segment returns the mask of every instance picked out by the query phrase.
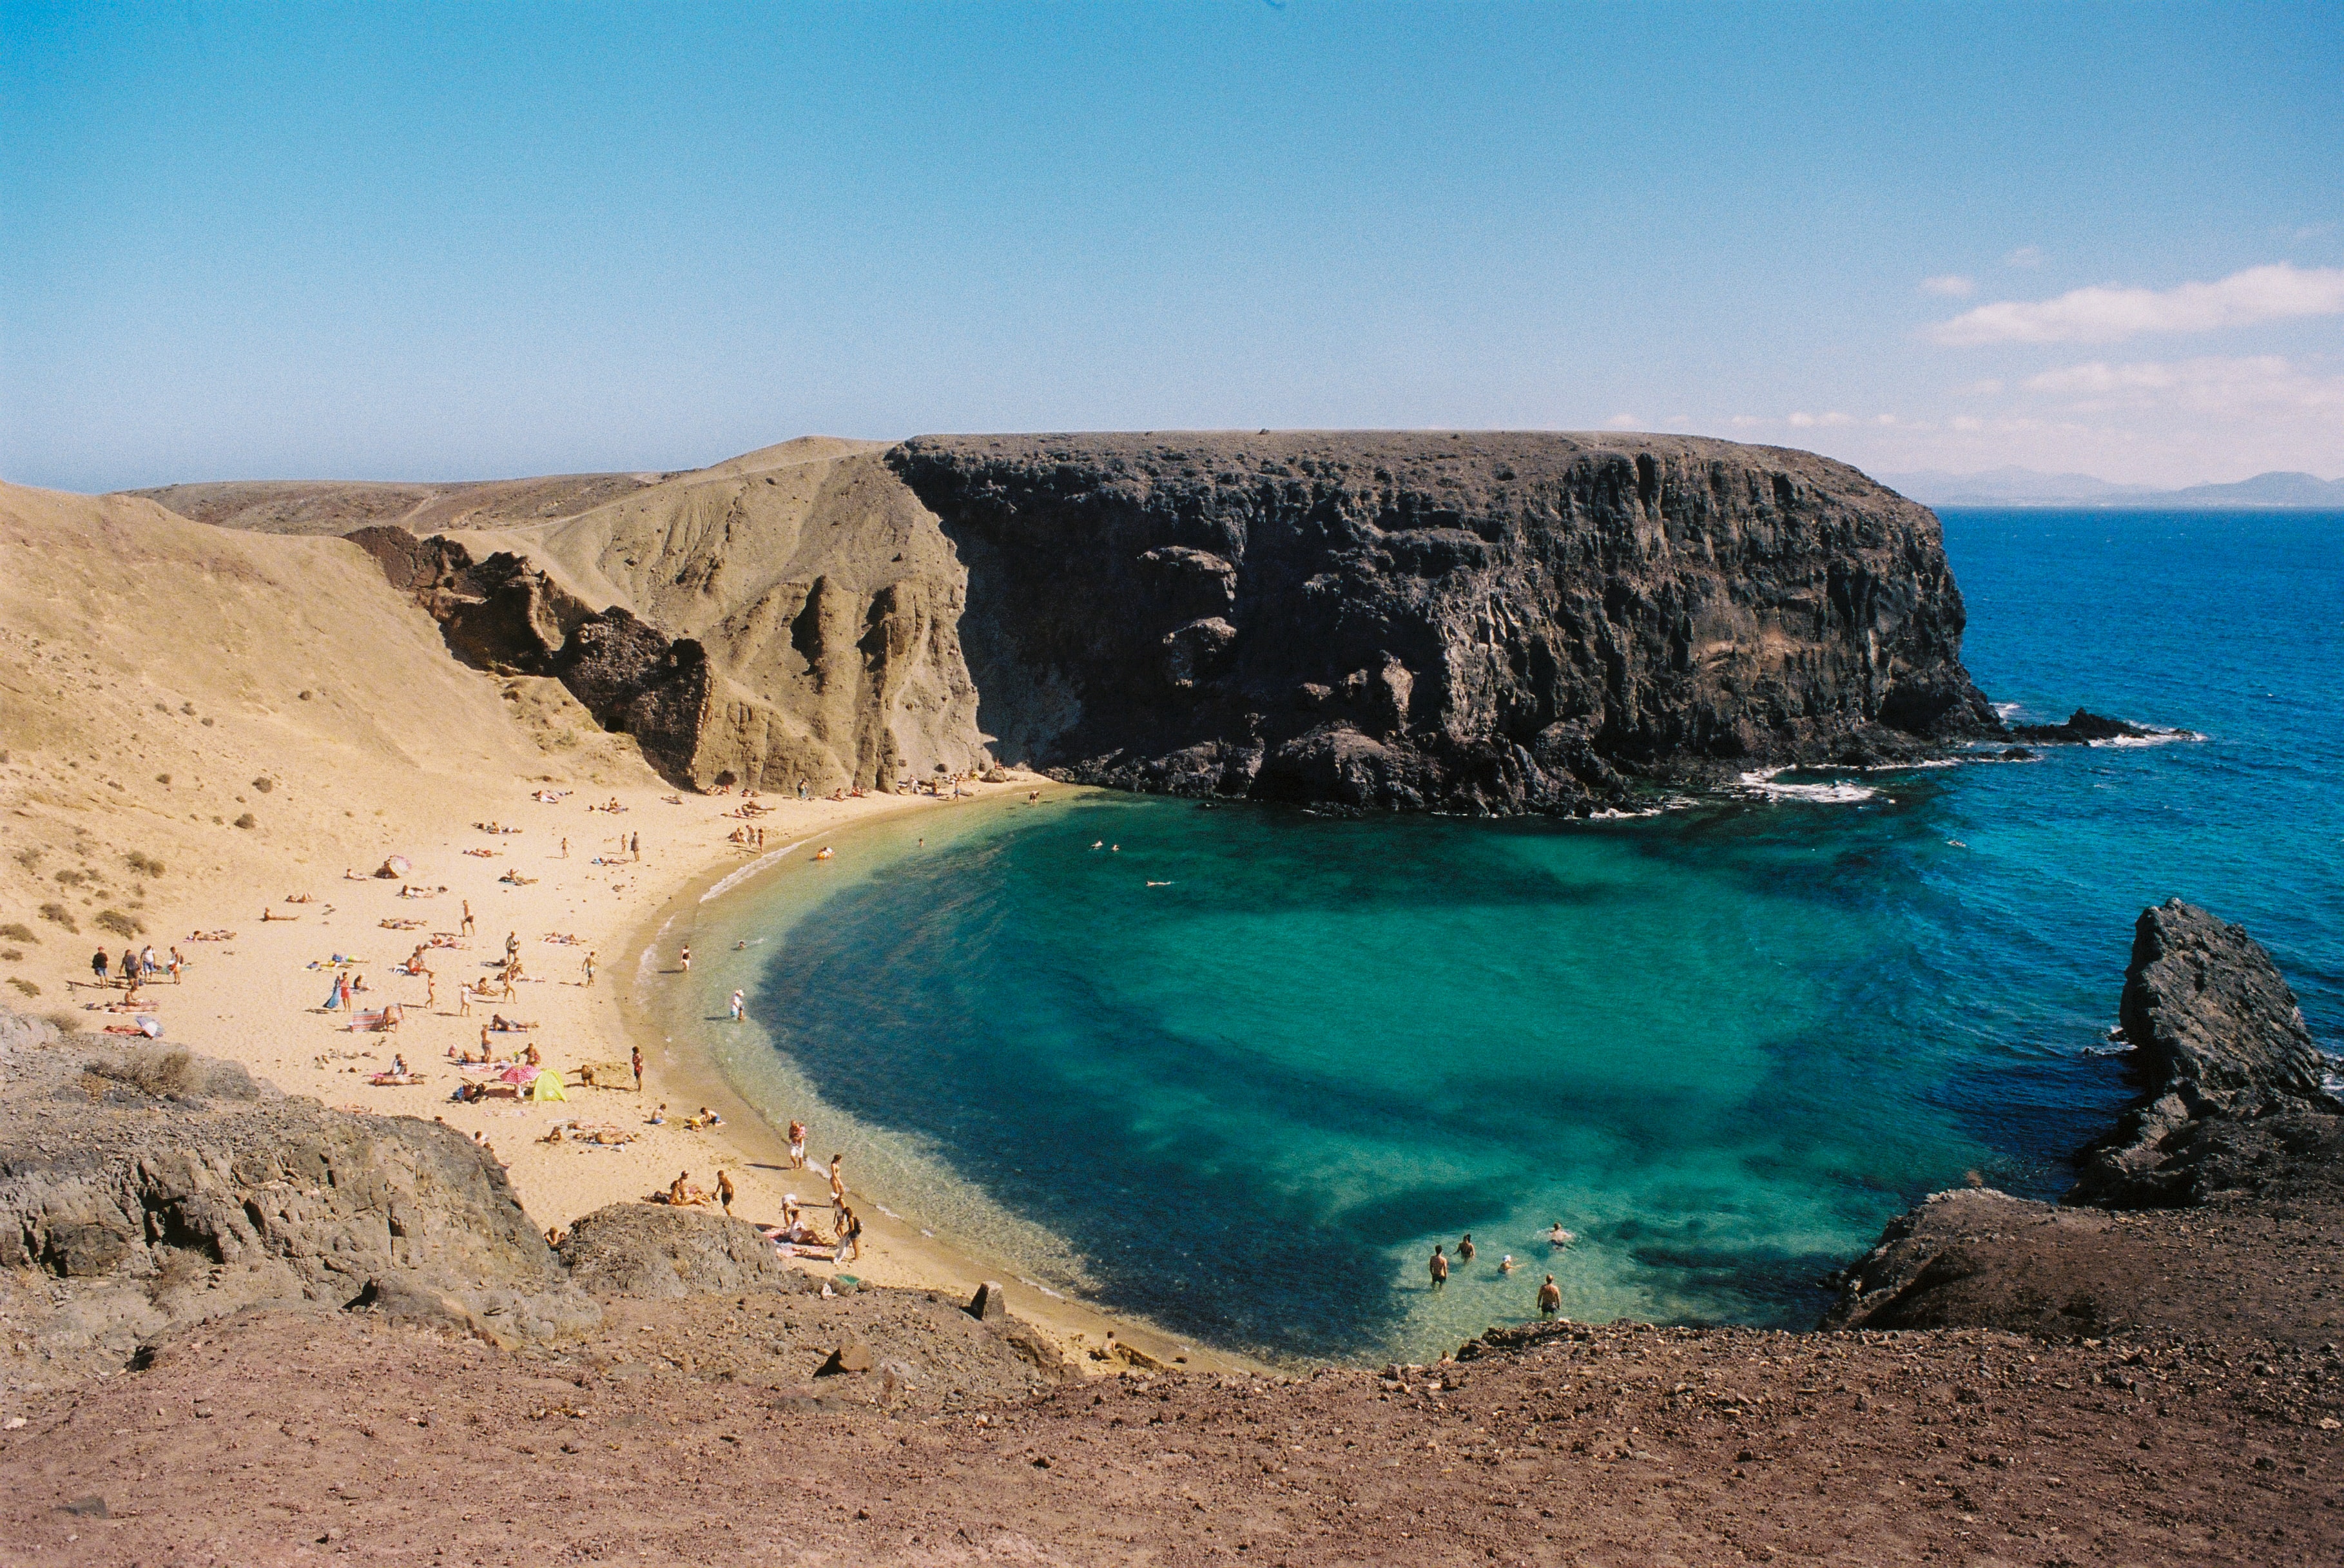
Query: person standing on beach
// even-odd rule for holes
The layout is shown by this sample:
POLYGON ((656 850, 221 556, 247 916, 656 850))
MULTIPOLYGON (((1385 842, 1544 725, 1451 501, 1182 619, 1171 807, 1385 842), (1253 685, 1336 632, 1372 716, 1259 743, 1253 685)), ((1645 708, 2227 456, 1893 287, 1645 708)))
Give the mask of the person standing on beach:
POLYGON ((109 980, 110 956, 106 950, 100 946, 94 954, 90 963, 96 985, 101 987, 106 986, 109 980))
POLYGON ((1441 1245, 1437 1244, 1429 1261, 1431 1288, 1437 1291, 1444 1287, 1450 1273, 1450 1264, 1441 1245))
POLYGON ((631 835, 630 847, 631 855, 633 860, 640 862, 641 855, 640 834, 636 833, 631 835))
POLYGON ((1537 1305, 1541 1318, 1551 1319, 1560 1309, 1561 1293, 1552 1273, 1548 1273, 1537 1295, 1537 1305))
POLYGON ((643 1087, 644 1060, 639 1045, 631 1047, 631 1063, 634 1083, 635 1091, 640 1093, 643 1087))
POLYGON ((565 859, 569 857, 569 842, 565 835, 561 842, 561 856, 565 859))
POLYGON ((591 988, 594 982, 596 957, 594 951, 591 950, 583 958, 581 966, 584 987, 591 988))
POLYGON ((792 1169, 805 1169, 807 1165, 805 1151, 808 1131, 806 1125, 802 1120, 793 1119, 788 1127, 789 1157, 792 1169))
POLYGON ((736 1193, 735 1186, 727 1170, 720 1168, 717 1173, 717 1188, 720 1202, 725 1213, 730 1216, 736 1193))
POLYGON ((462 904, 462 913, 459 934, 467 938, 473 935, 475 927, 475 919, 467 898, 462 904))
POLYGON ((680 965, 682 972, 688 974, 691 966, 691 950, 687 942, 680 949, 680 965))
POLYGON ((833 1198, 834 1209, 843 1209, 846 1190, 842 1176, 843 1153, 834 1153, 829 1166, 829 1181, 833 1198))
POLYGON ((182 973, 186 961, 177 947, 173 946, 168 950, 168 958, 167 970, 174 985, 181 984, 182 973))
POLYGON ((737 988, 732 995, 730 1002, 730 1009, 731 1020, 735 1023, 743 1021, 744 1014, 744 993, 737 988))

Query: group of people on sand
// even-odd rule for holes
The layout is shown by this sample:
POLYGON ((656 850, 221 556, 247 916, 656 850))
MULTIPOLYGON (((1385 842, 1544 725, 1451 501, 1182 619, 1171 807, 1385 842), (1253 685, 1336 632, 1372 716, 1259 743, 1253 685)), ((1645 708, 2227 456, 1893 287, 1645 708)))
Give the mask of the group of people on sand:
MULTIPOLYGON (((167 973, 173 984, 180 983, 187 961, 176 946, 169 947, 167 959, 159 959, 151 943, 137 951, 126 946, 119 956, 118 973, 128 997, 134 998, 141 985, 167 973)), ((94 952, 91 961, 94 985, 103 987, 110 986, 116 969, 115 960, 102 946, 94 952)))
MULTIPOLYGON (((1444 1289, 1453 1269, 1445 1244, 1436 1244, 1428 1261, 1430 1287, 1435 1292, 1444 1289)), ((1561 1306, 1561 1290, 1552 1273, 1547 1273, 1537 1293, 1537 1305, 1542 1318, 1553 1318, 1561 1306)), ((1558 1220, 1552 1223, 1545 1238, 1551 1250, 1559 1252, 1570 1246, 1577 1238, 1558 1220)), ((1471 1233, 1465 1232, 1457 1244, 1455 1257, 1458 1267, 1472 1263, 1478 1253, 1471 1233)), ((1520 1266, 1510 1252, 1502 1255, 1496 1268, 1501 1276, 1510 1276, 1520 1266)))

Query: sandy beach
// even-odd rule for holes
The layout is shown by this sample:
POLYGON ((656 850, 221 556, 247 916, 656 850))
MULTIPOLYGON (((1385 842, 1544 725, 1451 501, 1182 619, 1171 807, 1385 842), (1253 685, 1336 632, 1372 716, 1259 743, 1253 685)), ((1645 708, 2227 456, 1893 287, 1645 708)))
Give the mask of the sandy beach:
MULTIPOLYGON (((471 671, 450 659, 429 618, 385 587, 370 561, 342 541, 255 537, 189 523, 144 501, 6 489, 0 506, 10 557, 39 568, 11 574, 0 692, 14 745, 0 756, 0 936, 13 1006, 93 1029, 133 1027, 117 981, 94 986, 88 962, 97 946, 181 953, 185 977, 146 985, 140 1010, 162 1022, 164 1041, 240 1062, 286 1092, 363 1113, 435 1118, 491 1144, 541 1229, 665 1189, 680 1171, 709 1192, 730 1171, 741 1218, 777 1221, 785 1191, 828 1204, 821 1171, 788 1171, 783 1135, 761 1122, 685 1041, 670 1046, 643 1017, 655 987, 670 981, 702 895, 727 876, 784 873, 781 845, 810 857, 829 836, 895 812, 953 810, 953 801, 910 794, 809 801, 769 797, 748 821, 740 797, 680 791, 647 768, 627 737, 603 734, 556 683, 471 671), (493 1014, 534 1027, 488 1036, 500 1059, 531 1043, 567 1083, 567 1101, 449 1098, 464 1078, 450 1051, 472 1048, 493 1014), (348 1010, 323 1007, 342 970, 364 980, 359 1007, 399 1007, 397 1033, 353 1032, 348 1010), (643 1091, 581 1087, 581 1065, 624 1063, 638 1045, 647 1059, 643 1091), (510 935, 523 964, 513 998, 460 1002, 461 985, 493 981, 510 935), (624 1146, 541 1141, 554 1124, 576 1121, 630 1135, 624 1146), (374 1084, 399 1054, 420 1081, 374 1084), (684 1126, 704 1106, 724 1117, 719 1128, 684 1126), (399 970, 419 944, 429 977, 399 970), (395 855, 404 875, 373 875, 395 855), (762 828, 762 847, 731 840, 762 828)), ((866 1227, 855 1278, 965 1295, 1002 1268, 851 1197, 866 1227)), ((1232 1364, 1167 1337, 1011 1282, 1012 1307, 1097 1369, 1110 1337, 1166 1363, 1232 1364)), ((968 800, 1058 785, 1019 774, 1009 784, 965 784, 968 800)))

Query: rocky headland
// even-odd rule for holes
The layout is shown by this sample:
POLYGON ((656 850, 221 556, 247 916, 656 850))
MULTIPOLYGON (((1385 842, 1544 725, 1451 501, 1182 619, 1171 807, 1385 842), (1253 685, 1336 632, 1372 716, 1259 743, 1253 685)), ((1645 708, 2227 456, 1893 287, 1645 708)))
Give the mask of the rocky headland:
MULTIPOLYGON (((1713 783, 1753 768, 1914 762, 2004 731, 1959 662, 1964 613, 1934 516, 1845 466, 1803 452, 1683 438, 1531 433, 1270 433, 920 438, 896 445, 800 442, 641 485, 548 523, 479 502, 463 533, 419 537, 383 515, 378 488, 353 489, 367 522, 351 535, 446 624, 450 648, 480 666, 557 677, 605 726, 632 734, 672 778, 772 789, 892 788, 901 780, 998 760, 1114 787, 1382 809, 1572 813, 1628 804, 1638 783, 1713 783)), ((241 493, 173 497, 237 521, 241 493)), ((303 491, 308 526, 331 509, 303 491)))

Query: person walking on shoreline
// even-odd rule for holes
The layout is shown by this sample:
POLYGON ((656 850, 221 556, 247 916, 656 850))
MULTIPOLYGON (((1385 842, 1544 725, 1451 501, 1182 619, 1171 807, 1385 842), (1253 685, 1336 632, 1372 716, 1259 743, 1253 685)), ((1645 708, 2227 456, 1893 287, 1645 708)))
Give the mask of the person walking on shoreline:
POLYGON ((1437 1244, 1429 1261, 1431 1289, 1437 1291, 1444 1287, 1450 1273, 1450 1264, 1441 1244, 1437 1244))
POLYGON ((631 1064, 636 1093, 642 1092, 644 1074, 644 1059, 639 1045, 631 1047, 631 1064))
POLYGON ((691 967, 691 950, 687 942, 680 949, 680 962, 681 971, 688 974, 691 967))

